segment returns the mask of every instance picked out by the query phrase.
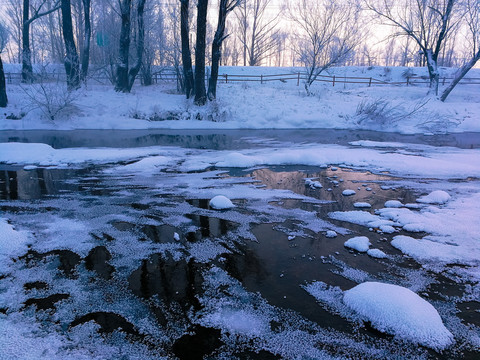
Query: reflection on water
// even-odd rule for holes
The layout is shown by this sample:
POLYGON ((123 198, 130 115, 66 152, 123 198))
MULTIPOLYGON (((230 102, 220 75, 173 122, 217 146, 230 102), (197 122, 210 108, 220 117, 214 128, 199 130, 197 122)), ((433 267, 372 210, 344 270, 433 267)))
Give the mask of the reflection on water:
POLYGON ((38 168, 31 170, 16 169, 12 170, 4 170, 0 168, 0 199, 9 200, 26 200, 37 199, 47 195, 57 195, 63 192, 71 192, 79 190, 79 185, 69 180, 74 179, 87 172, 87 170, 52 169, 38 168))

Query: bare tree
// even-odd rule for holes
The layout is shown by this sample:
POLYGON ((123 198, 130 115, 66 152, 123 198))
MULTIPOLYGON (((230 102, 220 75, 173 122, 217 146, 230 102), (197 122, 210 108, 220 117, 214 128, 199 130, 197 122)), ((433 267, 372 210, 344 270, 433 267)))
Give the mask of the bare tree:
POLYGON ((189 0, 180 0, 181 4, 181 41, 182 55, 183 71, 184 89, 187 99, 189 99, 193 92, 194 86, 194 81, 192 65, 190 46, 189 37, 189 0))
POLYGON ((469 61, 464 64, 455 75, 454 79, 452 81, 443 92, 440 98, 441 101, 444 102, 448 96, 455 87, 463 78, 468 72, 480 59, 480 48, 478 45, 480 42, 480 1, 476 0, 465 0, 467 11, 465 18, 469 31, 471 35, 471 42, 473 46, 473 51, 472 56, 469 61))
POLYGON ((216 97, 216 91, 218 76, 219 67, 221 56, 221 50, 224 39, 229 35, 225 35, 226 18, 229 13, 234 10, 236 6, 238 6, 241 0, 220 0, 219 7, 219 12, 217 28, 212 44, 212 60, 211 75, 209 80, 208 93, 208 99, 213 101, 216 97))
POLYGON ((450 36, 455 25, 454 16, 456 6, 460 0, 404 0, 400 1, 388 0, 382 0, 376 1, 366 0, 366 7, 375 13, 389 25, 394 26, 398 31, 396 35, 409 37, 414 40, 421 52, 427 65, 430 81, 430 89, 437 94, 439 82, 438 59, 446 40, 450 36))
POLYGON ((5 77, 2 60, 1 57, 2 52, 6 45, 8 41, 8 33, 6 28, 1 22, 0 24, 0 107, 6 107, 8 103, 8 100, 6 90, 6 84, 5 77))
POLYGON ((244 65, 255 66, 261 65, 262 61, 271 55, 275 51, 276 43, 276 35, 278 32, 278 26, 279 18, 278 14, 268 14, 267 9, 272 4, 272 0, 243 0, 237 9, 236 14, 239 26, 239 39, 243 47, 243 57, 244 65))
POLYGON ((85 21, 84 30, 84 44, 81 63, 81 80, 86 81, 88 71, 90 56, 91 29, 90 11, 91 5, 91 0, 82 0, 84 15, 84 23, 85 21))
POLYGON ((136 58, 135 64, 129 70, 129 55, 130 43, 131 21, 131 14, 132 0, 119 0, 120 12, 122 21, 119 45, 119 60, 117 66, 117 72, 115 90, 123 92, 130 92, 136 77, 141 67, 144 44, 144 19, 143 17, 145 4, 145 0, 138 0, 137 7, 137 29, 138 35, 137 39, 136 58))
MULTIPOLYGON (((23 16, 22 7, 22 0, 8 0, 6 8, 6 13, 7 17, 5 19, 8 23, 9 30, 18 51, 15 57, 20 64, 22 60, 22 51, 21 53, 22 45, 22 29, 23 25, 22 14, 23 16)), ((13 57, 11 57, 10 61, 13 62, 13 57)), ((7 26, 7 23, 3 24, 7 26)))
POLYGON ((331 67, 342 63, 352 54, 359 41, 359 32, 358 9, 353 2, 347 6, 334 0, 298 0, 290 3, 288 10, 290 19, 296 24, 297 28, 295 35, 297 45, 294 49, 300 61, 306 68, 305 90, 310 94, 310 87, 322 72, 331 67))
POLYGON ((58 0, 53 7, 49 9, 42 12, 42 8, 47 2, 47 0, 42 0, 36 7, 32 6, 32 16, 30 16, 30 6, 31 8, 30 0, 23 0, 23 7, 22 30, 22 82, 29 83, 33 82, 34 78, 31 58, 30 39, 30 27, 31 23, 41 17, 49 14, 56 11, 60 8, 60 0, 58 0))
POLYGON ((206 104, 207 100, 205 82, 205 65, 206 43, 207 19, 208 0, 198 0, 197 11, 197 33, 195 55, 195 98, 194 100, 195 104, 201 106, 206 104))
POLYGON ((74 90, 80 88, 80 71, 79 58, 74 39, 74 38, 71 9, 71 5, 70 0, 61 0, 62 25, 62 29, 66 52, 64 63, 67 76, 67 86, 69 90, 74 90))

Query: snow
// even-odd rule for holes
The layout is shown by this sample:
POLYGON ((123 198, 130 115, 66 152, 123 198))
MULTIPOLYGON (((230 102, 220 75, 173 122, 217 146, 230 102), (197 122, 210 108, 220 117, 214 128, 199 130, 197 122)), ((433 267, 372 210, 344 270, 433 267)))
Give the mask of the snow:
POLYGON ((374 327, 380 331, 393 335, 398 338, 439 350, 445 349, 453 343, 453 335, 444 325, 440 316, 437 311, 432 305, 410 290, 397 285, 375 282, 365 282, 349 290, 345 291, 343 299, 344 303, 358 313, 374 327))
POLYGON ((417 199, 417 202, 421 203, 434 204, 444 204, 450 200, 451 196, 447 193, 444 191, 440 190, 436 190, 425 196, 423 196, 417 199))
POLYGON ((318 188, 322 188, 323 186, 320 182, 315 180, 309 179, 305 179, 305 184, 313 189, 318 188))
POLYGON ((27 246, 30 242, 28 233, 24 231, 19 231, 15 229, 12 225, 8 223, 6 219, 0 217, 0 275, 8 270, 8 265, 13 257, 19 256, 25 253, 27 246))
POLYGON ((374 258, 386 258, 388 257, 384 252, 379 249, 369 249, 367 252, 368 255, 374 258))
POLYGON ((369 239, 365 236, 357 236, 359 237, 354 237, 346 241, 344 244, 345 247, 355 250, 359 252, 367 252, 371 244, 369 239))
POLYGON ((350 189, 347 189, 343 191, 342 194, 342 195, 347 196, 355 195, 356 193, 355 191, 350 189))
MULTIPOLYGON (((62 202, 57 198, 22 202, 20 214, 7 215, 14 225, 0 218, 0 277, 5 288, 1 301, 21 306, 25 296, 20 277, 26 278, 41 266, 26 268, 15 258, 24 254, 30 245, 38 253, 67 248, 84 258, 98 242, 95 236, 103 233, 114 235, 115 241, 102 241, 113 255, 110 262, 119 272, 130 273, 153 254, 203 263, 206 269, 235 246, 223 247, 231 234, 223 235, 221 221, 236 223, 241 238, 255 240, 249 231, 259 223, 292 224, 296 228, 283 230, 293 247, 301 239, 324 233, 326 238, 341 236, 341 240, 324 240, 340 258, 338 250, 349 231, 322 218, 327 210, 330 219, 356 224, 378 232, 390 234, 400 231, 405 235, 384 235, 373 245, 365 235, 351 238, 343 245, 377 259, 388 259, 393 271, 386 273, 371 273, 321 255, 321 261, 335 265, 332 273, 355 282, 398 279, 404 285, 423 295, 437 272, 466 284, 480 282, 480 254, 478 220, 480 212, 480 150, 474 146, 470 149, 388 141, 359 140, 342 145, 318 142, 313 137, 305 141, 252 138, 250 147, 219 143, 220 150, 166 146, 123 148, 72 148, 56 149, 49 145, 33 143, 0 143, 0 163, 28 177, 34 177, 46 167, 89 167, 93 164, 102 166, 93 179, 122 179, 111 187, 112 204, 95 207, 103 199, 95 189, 85 202, 76 202, 71 192, 62 202), (268 166, 313 166, 339 174, 326 179, 312 173, 299 178, 300 191, 260 188, 255 179, 224 176, 219 168, 254 168, 268 166), (165 244, 137 240, 139 236, 111 229, 116 221, 129 222, 139 229, 145 225, 158 227, 160 222, 171 226, 165 244), (204 229, 190 228, 192 216, 209 217, 210 237, 191 243, 183 240, 188 232, 200 232, 204 229), (403 256, 391 256, 373 246, 378 246, 390 253, 390 245, 419 262, 419 270, 399 271, 396 262, 403 256), (130 205, 139 201, 137 187, 152 195, 142 203, 150 208, 146 211, 131 210, 130 205), (372 211, 332 211, 351 207, 351 198, 338 198, 337 190, 356 187, 343 195, 356 195, 353 207, 372 211), (412 275, 418 273, 425 286, 410 286, 412 275), (300 207, 292 209, 279 204, 288 200, 301 203, 300 207), (303 182, 313 189, 322 189, 322 182, 332 188, 304 193, 303 182), (187 202, 210 199, 210 208, 187 202), (241 210, 221 211, 235 206, 230 199, 242 204, 241 210), (390 180, 367 179, 367 172, 390 180), (411 192, 425 195, 413 203, 411 192), (324 199, 338 200, 322 209, 324 199), (362 173, 358 178, 347 176, 350 168, 355 175, 362 173), (177 203, 177 197, 188 201, 177 203)), ((480 131, 478 85, 459 86, 445 104, 432 99, 421 112, 398 123, 358 122, 355 112, 359 102, 371 102, 384 96, 391 104, 409 108, 423 98, 427 89, 423 87, 377 87, 355 86, 337 87, 313 85, 314 96, 304 96, 301 89, 289 82, 260 84, 219 84, 218 100, 201 109, 171 91, 174 85, 165 84, 148 87, 135 86, 132 94, 115 93, 111 87, 92 85, 78 93, 75 111, 53 121, 44 120, 35 109, 20 120, 8 120, 0 113, 0 129, 193 129, 236 129, 300 129, 321 128, 370 130, 410 134, 441 132, 480 131), (163 116, 171 111, 179 120, 150 121, 152 115, 163 116), (424 125, 438 120, 434 127, 424 125)), ((285 324, 293 312, 282 318, 278 316, 280 308, 253 305, 252 298, 263 299, 261 293, 249 293, 236 286, 226 290, 219 285, 219 295, 213 296, 208 287, 201 293, 202 313, 187 320, 222 329, 224 338, 246 337, 257 343, 268 343, 274 353, 290 358, 320 358, 314 343, 336 348, 333 334, 318 327, 303 331, 306 320, 302 318, 288 329, 285 324), (272 319, 283 324, 281 332, 271 329, 272 319)), ((405 341, 412 341, 441 351, 454 340, 434 309, 418 296, 403 287, 367 282, 344 293, 339 288, 316 285, 317 295, 345 310, 347 304, 375 327, 405 341)), ((18 323, 11 317, 15 310, 5 305, 9 314, 0 314, 1 347, 14 356, 23 343, 33 357, 66 358, 95 353, 103 344, 91 343, 91 349, 70 340, 73 330, 69 330, 68 339, 52 328, 48 333, 25 311, 18 323)), ((54 291, 67 291, 74 297, 90 297, 92 291, 72 285, 64 286, 73 279, 47 281, 54 291)), ((10 102, 5 114, 22 112, 25 96, 18 86, 7 84, 10 102)), ((332 70, 357 75, 373 76, 384 68, 345 68, 332 70)), ((452 311, 444 309, 454 301, 442 299, 435 303, 442 315, 452 311)), ((284 281, 294 272, 283 269, 275 274, 277 283, 284 281)), ((246 72, 282 71, 286 69, 242 68, 246 72)), ((444 321, 456 335, 455 314, 444 321)), ((349 347, 368 347, 355 335, 349 347)), ((106 344, 98 358, 113 358, 109 349, 106 344)), ((86 326, 84 340, 89 340, 96 330, 86 326)), ((392 68, 392 79, 400 78, 402 69, 392 68)), ((287 291, 278 295, 279 299, 295 299, 287 291)), ((374 358, 380 358, 386 350, 380 346, 374 358)), ((345 256, 372 263, 372 258, 345 256)), ((413 140, 428 143, 428 137, 419 136, 413 140)), ((477 144, 478 134, 472 133, 472 144, 477 144)), ((82 287, 90 283, 79 274, 82 287)), ((123 307, 114 301, 104 307, 123 307)), ((7 212, 14 200, 5 200, 7 212)), ((44 273, 33 276, 38 280, 47 277, 44 273)), ((375 133, 375 139, 383 139, 384 134, 375 133)), ((240 69, 221 68, 234 73, 240 69)), ((309 254, 305 259, 319 261, 309 254)), ((342 341, 347 333, 338 332, 342 341)), ((336 281, 337 276, 330 276, 328 281, 336 281)))
POLYGON ((231 200, 226 197, 222 195, 218 195, 214 197, 209 201, 209 206, 212 208, 216 210, 221 210, 230 209, 236 206, 231 202, 231 200))
POLYGON ((398 235, 393 238, 391 245, 404 253, 413 257, 419 261, 433 263, 438 262, 450 264, 478 264, 478 257, 479 253, 477 249, 471 246, 473 244, 465 244, 459 241, 459 245, 455 244, 446 244, 435 241, 429 240, 425 238, 421 239, 416 239, 412 237, 403 235, 398 235))
POLYGON ((366 202, 356 202, 355 204, 354 202, 354 207, 357 208, 371 208, 371 204, 366 202))
POLYGON ((396 200, 389 200, 385 202, 384 207, 389 208, 399 208, 403 207, 403 205, 400 201, 396 200))
MULTIPOLYGON (((407 116, 400 122, 359 121, 357 110, 359 104, 384 99, 389 106, 401 108, 406 114, 420 102, 426 102, 428 86, 397 86, 393 85, 369 86, 365 84, 346 84, 334 87, 327 83, 315 82, 311 88, 314 96, 307 96, 295 79, 284 82, 279 81, 263 83, 257 82, 222 83, 218 85, 217 100, 203 108, 198 108, 181 94, 175 93, 175 83, 168 82, 147 87, 135 85, 130 94, 116 93, 111 85, 90 84, 75 94, 74 109, 52 121, 44 117, 39 109, 31 110, 20 85, 7 84, 8 106, 2 113, 16 115, 27 114, 19 120, 7 120, 3 114, 0 118, 0 129, 15 129, 19 130, 34 129, 148 129, 159 128, 182 129, 188 128, 233 129, 237 128, 262 129, 275 128, 279 129, 318 128, 368 129, 404 133, 416 133, 480 131, 480 125, 474 116, 479 111, 478 85, 459 85, 446 102, 428 101, 422 109, 413 116, 407 116), (177 120, 164 120, 173 116, 177 120), (213 118, 217 121, 207 121, 213 118)), ((262 67, 220 67, 220 74, 265 75, 290 73, 295 74, 305 69, 262 67)), ((328 70, 329 75, 382 78, 385 67, 341 67, 328 70)), ((426 68, 389 67, 391 81, 406 81, 402 75, 408 68, 419 76, 427 74, 426 68)), ((444 68, 441 76, 449 76, 457 70, 444 68)), ((479 77, 477 69, 471 69, 468 76, 479 77)), ((19 71, 11 65, 5 64, 5 71, 19 71)))

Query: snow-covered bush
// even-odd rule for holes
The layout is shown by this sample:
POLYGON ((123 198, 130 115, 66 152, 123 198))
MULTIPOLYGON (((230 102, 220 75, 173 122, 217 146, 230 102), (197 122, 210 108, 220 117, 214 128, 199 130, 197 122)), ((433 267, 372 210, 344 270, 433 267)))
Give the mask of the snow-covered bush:
POLYGON ((46 118, 52 121, 56 120, 59 116, 66 116, 76 108, 75 101, 79 95, 79 91, 69 91, 66 84, 58 77, 53 79, 47 72, 47 67, 45 64, 39 73, 36 77, 36 83, 27 85, 22 85, 21 88, 27 96, 26 110, 29 111, 36 109, 40 110, 46 118))
POLYGON ((76 108, 75 103, 74 103, 79 93, 72 91, 68 91, 66 84, 41 82, 41 83, 24 86, 21 87, 27 96, 29 104, 27 104, 28 110, 40 109, 44 116, 48 119, 53 121, 60 116, 64 116, 76 108))

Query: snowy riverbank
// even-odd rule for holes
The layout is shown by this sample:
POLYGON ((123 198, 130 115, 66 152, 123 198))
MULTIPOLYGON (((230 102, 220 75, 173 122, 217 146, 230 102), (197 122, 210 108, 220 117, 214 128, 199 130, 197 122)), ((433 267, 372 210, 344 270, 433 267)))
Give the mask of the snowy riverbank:
MULTIPOLYGON (((71 106, 55 115, 53 121, 33 104, 26 92, 33 94, 29 86, 7 85, 9 105, 0 115, 0 129, 56 129, 60 130, 79 129, 253 129, 312 128, 361 129, 405 133, 434 133, 480 131, 478 116, 480 109, 479 85, 458 85, 446 102, 442 103, 432 96, 427 96, 427 85, 421 84, 412 86, 392 85, 347 84, 340 82, 347 77, 360 77, 378 79, 387 82, 405 82, 406 75, 422 77, 426 75, 425 68, 362 67, 333 68, 327 75, 334 75, 338 78, 335 87, 331 82, 315 83, 312 89, 314 96, 307 96, 300 81, 299 87, 296 79, 263 83, 250 81, 219 84, 217 101, 200 108, 177 93, 175 82, 165 82, 147 87, 136 85, 130 94, 116 93, 111 85, 98 85, 93 79, 83 88, 74 94, 71 106)), ((295 74, 302 70, 298 68, 234 67, 221 67, 220 74, 258 75, 295 74)), ((480 69, 473 69, 466 78, 480 78, 480 69)), ((443 68, 442 77, 450 77, 456 70, 443 68)))

